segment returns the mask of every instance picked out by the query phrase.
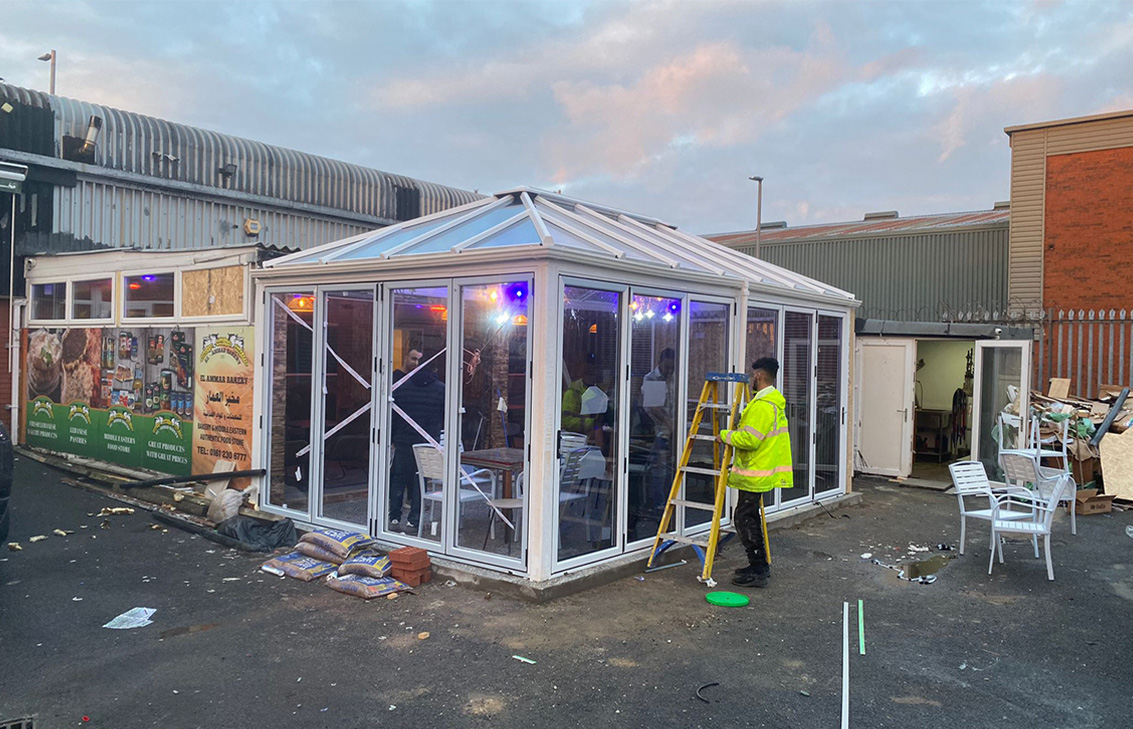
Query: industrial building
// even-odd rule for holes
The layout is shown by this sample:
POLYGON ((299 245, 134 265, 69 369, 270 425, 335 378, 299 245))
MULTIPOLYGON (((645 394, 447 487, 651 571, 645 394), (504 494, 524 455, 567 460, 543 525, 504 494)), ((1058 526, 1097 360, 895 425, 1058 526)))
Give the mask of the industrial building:
MULTIPOLYGON (((23 260, 26 256, 114 248, 160 251, 192 251, 250 245, 288 250, 311 247, 474 201, 482 197, 474 193, 104 106, 0 83, 0 162, 28 168, 21 188, 0 186, 0 238, 9 249, 2 261, 3 294, 0 316, 19 323, 22 313, 8 311, 8 299, 24 297, 23 260)), ((0 391, 10 391, 14 356, 7 367, 0 367, 0 391)), ((0 344, 9 345, 8 326, 0 344)))
MULTIPOLYGON (((981 384, 989 388, 1008 371, 1017 381, 1024 372, 1033 333, 1029 327, 1002 324, 1008 308, 1008 285, 1010 205, 1005 202, 983 211, 902 217, 895 211, 867 213, 861 221, 790 227, 784 222, 763 223, 759 232, 747 231, 706 236, 745 253, 756 256, 757 236, 760 259, 855 292, 862 301, 855 324, 854 412, 855 434, 855 468, 861 472, 930 481, 947 481, 945 463, 965 456, 993 451, 991 427, 1002 403, 976 413, 971 404, 979 401, 981 384), (985 359, 990 373, 986 382, 980 383, 985 359)), ((988 392, 1001 393, 997 384, 988 392)))

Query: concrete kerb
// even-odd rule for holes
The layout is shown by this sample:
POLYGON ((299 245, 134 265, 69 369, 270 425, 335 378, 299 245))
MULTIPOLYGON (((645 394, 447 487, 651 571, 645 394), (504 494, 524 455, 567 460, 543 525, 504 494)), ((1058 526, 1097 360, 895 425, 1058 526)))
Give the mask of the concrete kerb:
MULTIPOLYGON (((459 585, 493 594, 536 603, 541 603, 574 594, 643 572, 648 556, 646 552, 635 552, 594 565, 571 571, 537 584, 522 576, 502 574, 487 569, 449 561, 441 557, 432 557, 433 570, 438 577, 454 581, 459 585)), ((775 532, 794 527, 805 522, 862 503, 862 494, 854 492, 770 515, 768 519, 768 532, 775 532)), ((689 546, 671 548, 667 553, 666 563, 687 559, 691 569, 699 569, 699 562, 689 546)))

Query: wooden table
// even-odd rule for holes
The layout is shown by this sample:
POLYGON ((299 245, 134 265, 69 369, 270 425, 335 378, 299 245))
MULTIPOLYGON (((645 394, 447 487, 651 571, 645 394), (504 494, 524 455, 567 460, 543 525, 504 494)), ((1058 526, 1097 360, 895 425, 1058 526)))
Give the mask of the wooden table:
POLYGON ((501 490, 503 498, 512 498, 513 479, 515 475, 522 472, 525 464, 525 450, 520 448, 506 448, 502 447, 461 452, 460 457, 461 463, 483 468, 487 468, 501 472, 503 476, 501 490))

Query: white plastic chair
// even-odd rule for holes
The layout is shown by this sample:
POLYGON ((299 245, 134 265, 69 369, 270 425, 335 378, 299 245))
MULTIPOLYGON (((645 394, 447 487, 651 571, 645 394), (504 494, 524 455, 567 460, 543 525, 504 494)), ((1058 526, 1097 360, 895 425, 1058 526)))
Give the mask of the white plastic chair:
MULTIPOLYGON (((421 497, 422 512, 418 520, 418 537, 421 536, 425 519, 424 508, 427 504, 431 515, 436 505, 443 500, 443 484, 445 473, 444 452, 427 443, 413 445, 413 451, 417 467, 421 497), (438 485, 431 491, 427 486, 432 482, 438 485)), ((467 483, 466 478, 474 480, 477 486, 487 487, 486 494, 490 495, 496 493, 495 474, 489 469, 481 469, 470 472, 465 468, 459 491, 459 502, 462 506, 466 502, 484 498, 475 488, 464 488, 463 484, 467 483)))
MULTIPOLYGON (((993 517, 991 522, 993 550, 989 558, 989 575, 991 575, 997 552, 1001 565, 1003 561, 1002 536, 1006 534, 1021 534, 1031 536, 1035 547, 1035 556, 1038 557, 1037 537, 1043 536, 1048 579, 1053 581, 1054 575, 1050 549, 1050 537, 1054 513, 1063 497, 1067 482, 1060 479, 1044 497, 1035 491, 1029 498, 1013 493, 1000 495, 993 504, 993 517), (1013 516, 1021 510, 1030 512, 1022 517, 1013 516)), ((1004 452, 1005 460, 1009 462, 1014 471, 1031 470, 1035 479, 1039 478, 1036 462, 1022 454, 1004 452)))
POLYGON ((1070 502, 1071 533, 1076 535, 1076 512, 1075 497, 1076 485, 1070 472, 1061 469, 1041 468, 1041 450, 1003 450, 1000 454, 999 463, 1004 472, 1005 481, 1009 484, 1026 488, 1029 483, 1040 500, 1045 500, 1053 490, 1060 494, 1060 501, 1070 502))
MULTIPOLYGON (((984 465, 977 461, 966 461, 950 464, 949 469, 958 501, 961 523, 959 554, 964 555, 966 535, 966 519, 971 518, 991 522, 995 509, 995 500, 999 494, 1009 494, 1018 491, 1020 496, 1024 494, 1031 495, 1029 490, 989 481, 984 465), (965 497, 984 497, 988 499, 989 507, 984 509, 970 509, 965 502, 965 497)), ((1009 515, 1022 517, 1030 515, 1030 511, 1009 512, 1005 510, 1002 514, 1005 518, 1009 515)), ((994 539, 991 544, 994 550, 994 539)))

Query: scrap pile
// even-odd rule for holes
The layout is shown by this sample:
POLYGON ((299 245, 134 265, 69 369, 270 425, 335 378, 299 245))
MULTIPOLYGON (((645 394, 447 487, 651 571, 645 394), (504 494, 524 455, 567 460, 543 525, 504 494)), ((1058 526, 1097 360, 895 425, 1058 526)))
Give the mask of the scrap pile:
POLYGON ((1101 386, 1098 400, 1086 400, 1069 395, 1070 380, 1052 378, 1048 394, 1032 392, 1032 414, 1039 424, 1038 436, 1043 448, 1049 450, 1061 450, 1063 435, 1073 477, 1079 489, 1077 502, 1078 513, 1102 513, 1110 510, 1113 499, 1133 501, 1133 398, 1127 398, 1128 389, 1120 386, 1101 386))
MULTIPOLYGON (((295 551, 269 560, 260 567, 264 571, 281 576, 285 575, 307 582, 323 578, 326 585, 336 591, 368 599, 409 591, 429 579, 421 579, 421 572, 399 570, 399 563, 390 558, 407 550, 401 548, 388 557, 377 548, 377 540, 363 533, 331 529, 322 529, 304 534, 300 539, 295 551), (410 579, 402 580, 399 575, 410 579)), ((425 550, 415 550, 424 554, 424 568, 431 578, 431 567, 425 550)), ((413 564, 421 564, 419 559, 413 564)))

